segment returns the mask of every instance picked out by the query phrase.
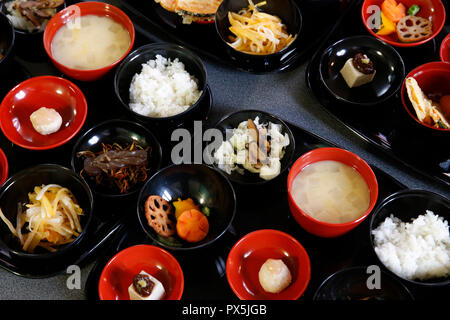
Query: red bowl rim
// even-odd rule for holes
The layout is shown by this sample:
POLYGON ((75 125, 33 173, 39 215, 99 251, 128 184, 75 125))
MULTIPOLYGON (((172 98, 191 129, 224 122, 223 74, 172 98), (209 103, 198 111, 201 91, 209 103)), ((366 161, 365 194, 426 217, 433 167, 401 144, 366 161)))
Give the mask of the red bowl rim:
POLYGON ((363 23, 366 28, 372 35, 381 40, 394 46, 401 47, 413 47, 421 45, 431 40, 437 36, 443 28, 445 24, 446 18, 446 11, 442 1, 439 1, 437 10, 441 10, 442 14, 443 12, 443 17, 442 21, 439 26, 431 36, 423 40, 415 42, 409 43, 404 43, 383 38, 378 35, 369 28, 364 18, 365 14, 364 10, 366 6, 366 2, 371 0, 364 0, 364 1, 361 8, 361 18, 363 23))
POLYGON ((57 65, 62 67, 66 70, 70 72, 84 73, 85 74, 92 72, 107 72, 121 62, 130 52, 134 45, 135 39, 135 29, 133 23, 126 13, 117 7, 108 3, 92 1, 86 2, 81 2, 73 4, 60 11, 53 16, 48 23, 44 31, 43 38, 43 42, 44 48, 47 54, 53 62, 57 65), (51 49, 51 44, 49 48, 46 44, 48 37, 48 27, 53 19, 55 20, 64 14, 72 8, 76 6, 81 8, 85 6, 90 6, 92 5, 96 5, 103 8, 110 7, 114 8, 117 12, 123 16, 123 17, 131 27, 130 41, 130 45, 124 55, 114 62, 108 65, 98 69, 89 69, 85 70, 75 69, 68 67, 56 61, 52 54, 51 49))
POLYGON ((146 248, 146 249, 158 251, 163 254, 169 257, 175 264, 181 276, 178 280, 179 280, 181 284, 180 293, 176 296, 176 300, 180 300, 183 294, 184 288, 184 275, 181 267, 177 259, 171 254, 167 251, 159 247, 153 245, 143 244, 138 244, 140 245, 135 245, 124 249, 115 254, 107 263, 104 267, 101 273, 99 282, 98 287, 98 292, 100 300, 104 300, 102 297, 102 290, 100 285, 101 281, 104 277, 107 270, 114 262, 118 258, 122 256, 127 254, 128 252, 137 248, 146 248))
POLYGON ((0 164, 2 167, 2 174, 0 177, 0 185, 4 183, 6 180, 8 176, 9 172, 9 166, 7 158, 3 150, 0 147, 0 164))
POLYGON ((44 81, 48 79, 53 79, 64 82, 67 86, 71 86, 82 99, 84 108, 81 108, 86 111, 81 114, 82 118, 80 124, 74 128, 73 132, 66 138, 58 142, 51 145, 43 146, 35 146, 22 143, 12 139, 8 132, 3 127, 2 121, 0 121, 0 128, 6 137, 12 142, 17 145, 26 149, 33 150, 46 150, 55 148, 61 146, 69 141, 80 131, 84 124, 87 117, 87 102, 85 97, 81 89, 72 82, 64 78, 59 77, 55 76, 38 76, 27 79, 20 83, 10 90, 3 100, 0 105, 1 109, 6 107, 5 103, 6 99, 16 91, 31 82, 38 81, 44 81))
POLYGON ((417 67, 410 71, 403 81, 401 89, 401 96, 402 104, 404 108, 411 117, 413 119, 418 123, 423 126, 431 129, 443 132, 450 132, 450 129, 438 128, 436 128, 427 124, 421 122, 411 111, 407 104, 405 97, 406 94, 407 96, 406 89, 406 79, 411 76, 411 75, 420 71, 421 72, 427 72, 427 70, 423 70, 423 68, 430 67, 434 67, 443 66, 448 67, 446 66, 450 65, 448 62, 436 61, 432 62, 426 63, 417 67))
POLYGON ((446 59, 444 56, 444 53, 447 46, 447 54, 450 54, 450 32, 444 39, 441 44, 440 49, 440 57, 441 61, 446 63, 450 63, 450 62, 448 55, 446 59))
MULTIPOLYGON (((312 150, 304 154, 295 161, 291 168, 297 165, 310 155, 320 150, 324 151, 329 150, 337 151, 342 153, 346 153, 360 162, 362 166, 367 168, 371 179, 374 181, 374 201, 371 201, 368 208, 364 214, 358 218, 354 220, 344 223, 329 223, 317 220, 313 218, 301 209, 297 204, 293 197, 291 192, 292 184, 293 183, 289 184, 289 180, 290 181, 294 179, 293 174, 291 169, 288 176, 288 193, 289 200, 295 207, 300 214, 305 217, 312 222, 326 227, 335 228, 339 228, 351 226, 356 225, 366 219, 368 215, 370 215, 376 204, 378 197, 378 182, 374 173, 371 167, 362 158, 355 154, 347 150, 339 148, 331 147, 327 147, 325 148, 320 148, 312 150)), ((317 162, 317 161, 309 163, 311 164, 317 162)), ((329 160, 333 160, 331 157, 329 160)), ((364 181, 368 184, 366 180, 364 181)), ((297 175, 300 173, 299 171, 297 175)))
POLYGON ((302 296, 309 284, 311 276, 311 264, 309 256, 306 250, 297 239, 285 232, 273 229, 261 229, 249 233, 245 235, 237 241, 231 249, 228 255, 226 263, 226 271, 227 281, 232 290, 239 299, 246 300, 240 293, 234 285, 230 278, 231 254, 246 240, 251 237, 261 234, 273 234, 281 236, 288 239, 294 243, 295 243, 304 258, 303 264, 306 265, 306 269, 304 270, 306 274, 306 280, 304 285, 299 291, 292 299, 295 300, 299 299, 302 296))

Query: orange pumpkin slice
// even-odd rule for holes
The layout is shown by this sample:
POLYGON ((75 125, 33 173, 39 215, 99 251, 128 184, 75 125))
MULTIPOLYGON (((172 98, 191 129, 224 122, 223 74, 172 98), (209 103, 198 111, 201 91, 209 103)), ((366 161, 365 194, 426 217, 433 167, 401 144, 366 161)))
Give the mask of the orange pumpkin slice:
POLYGON ((209 223, 207 218, 200 211, 195 209, 191 209, 184 212, 180 215, 177 221, 176 227, 178 236, 185 241, 193 243, 198 242, 204 239, 207 235, 209 231, 209 223))

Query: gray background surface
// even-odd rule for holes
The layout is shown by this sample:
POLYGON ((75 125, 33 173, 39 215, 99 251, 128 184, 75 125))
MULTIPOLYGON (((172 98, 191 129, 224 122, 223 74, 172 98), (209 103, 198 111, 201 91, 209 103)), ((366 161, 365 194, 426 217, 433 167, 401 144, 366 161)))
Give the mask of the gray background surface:
MULTIPOLYGON (((303 128, 325 139, 357 154, 371 164, 380 168, 410 188, 415 188, 433 191, 450 198, 450 191, 448 187, 437 183, 426 177, 417 174, 385 154, 377 148, 365 142, 327 113, 315 99, 309 91, 305 82, 305 74, 306 64, 302 65, 294 70, 277 74, 259 75, 250 74, 228 68, 206 59, 204 59, 208 74, 208 81, 214 97, 214 105, 209 117, 212 122, 231 112, 244 109, 258 109, 270 112, 303 128)), ((82 285, 80 290, 69 290, 65 284, 69 275, 65 274, 47 279, 27 279, 12 274, 0 268, 0 299, 85 299, 85 282, 92 264, 82 267, 82 285)), ((417 150, 418 154, 424 150, 417 150)))

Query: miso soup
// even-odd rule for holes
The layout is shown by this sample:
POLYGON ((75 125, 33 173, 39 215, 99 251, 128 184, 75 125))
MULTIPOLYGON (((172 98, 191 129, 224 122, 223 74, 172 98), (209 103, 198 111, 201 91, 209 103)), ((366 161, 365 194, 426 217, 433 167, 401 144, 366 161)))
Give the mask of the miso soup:
POLYGON ((344 223, 352 221, 362 216, 368 210, 370 203, 370 191, 363 177, 353 168, 340 162, 326 160, 328 161, 320 161, 309 165, 302 169, 300 173, 294 179, 291 192, 294 200, 299 207, 312 218, 323 222, 332 223, 344 223))
POLYGON ((73 69, 86 70, 100 69, 109 65, 120 59, 127 51, 131 43, 131 39, 127 30, 119 23, 110 18, 93 15, 85 15, 76 20, 70 22, 61 27, 56 33, 52 42, 51 48, 54 59, 65 66, 73 69))

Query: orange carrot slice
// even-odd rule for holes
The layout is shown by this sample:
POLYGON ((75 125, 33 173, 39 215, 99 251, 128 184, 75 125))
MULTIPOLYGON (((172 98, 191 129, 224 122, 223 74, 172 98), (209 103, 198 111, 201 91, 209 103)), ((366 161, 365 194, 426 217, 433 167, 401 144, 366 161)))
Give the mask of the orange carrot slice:
POLYGON ((209 223, 207 218, 200 211, 195 209, 191 209, 184 212, 180 215, 177 221, 176 227, 178 236, 182 239, 192 243, 201 241, 206 237, 209 231, 209 223))
POLYGON ((387 18, 392 21, 396 23, 406 16, 406 7, 401 3, 397 3, 396 0, 385 0, 382 4, 382 11, 387 18))

